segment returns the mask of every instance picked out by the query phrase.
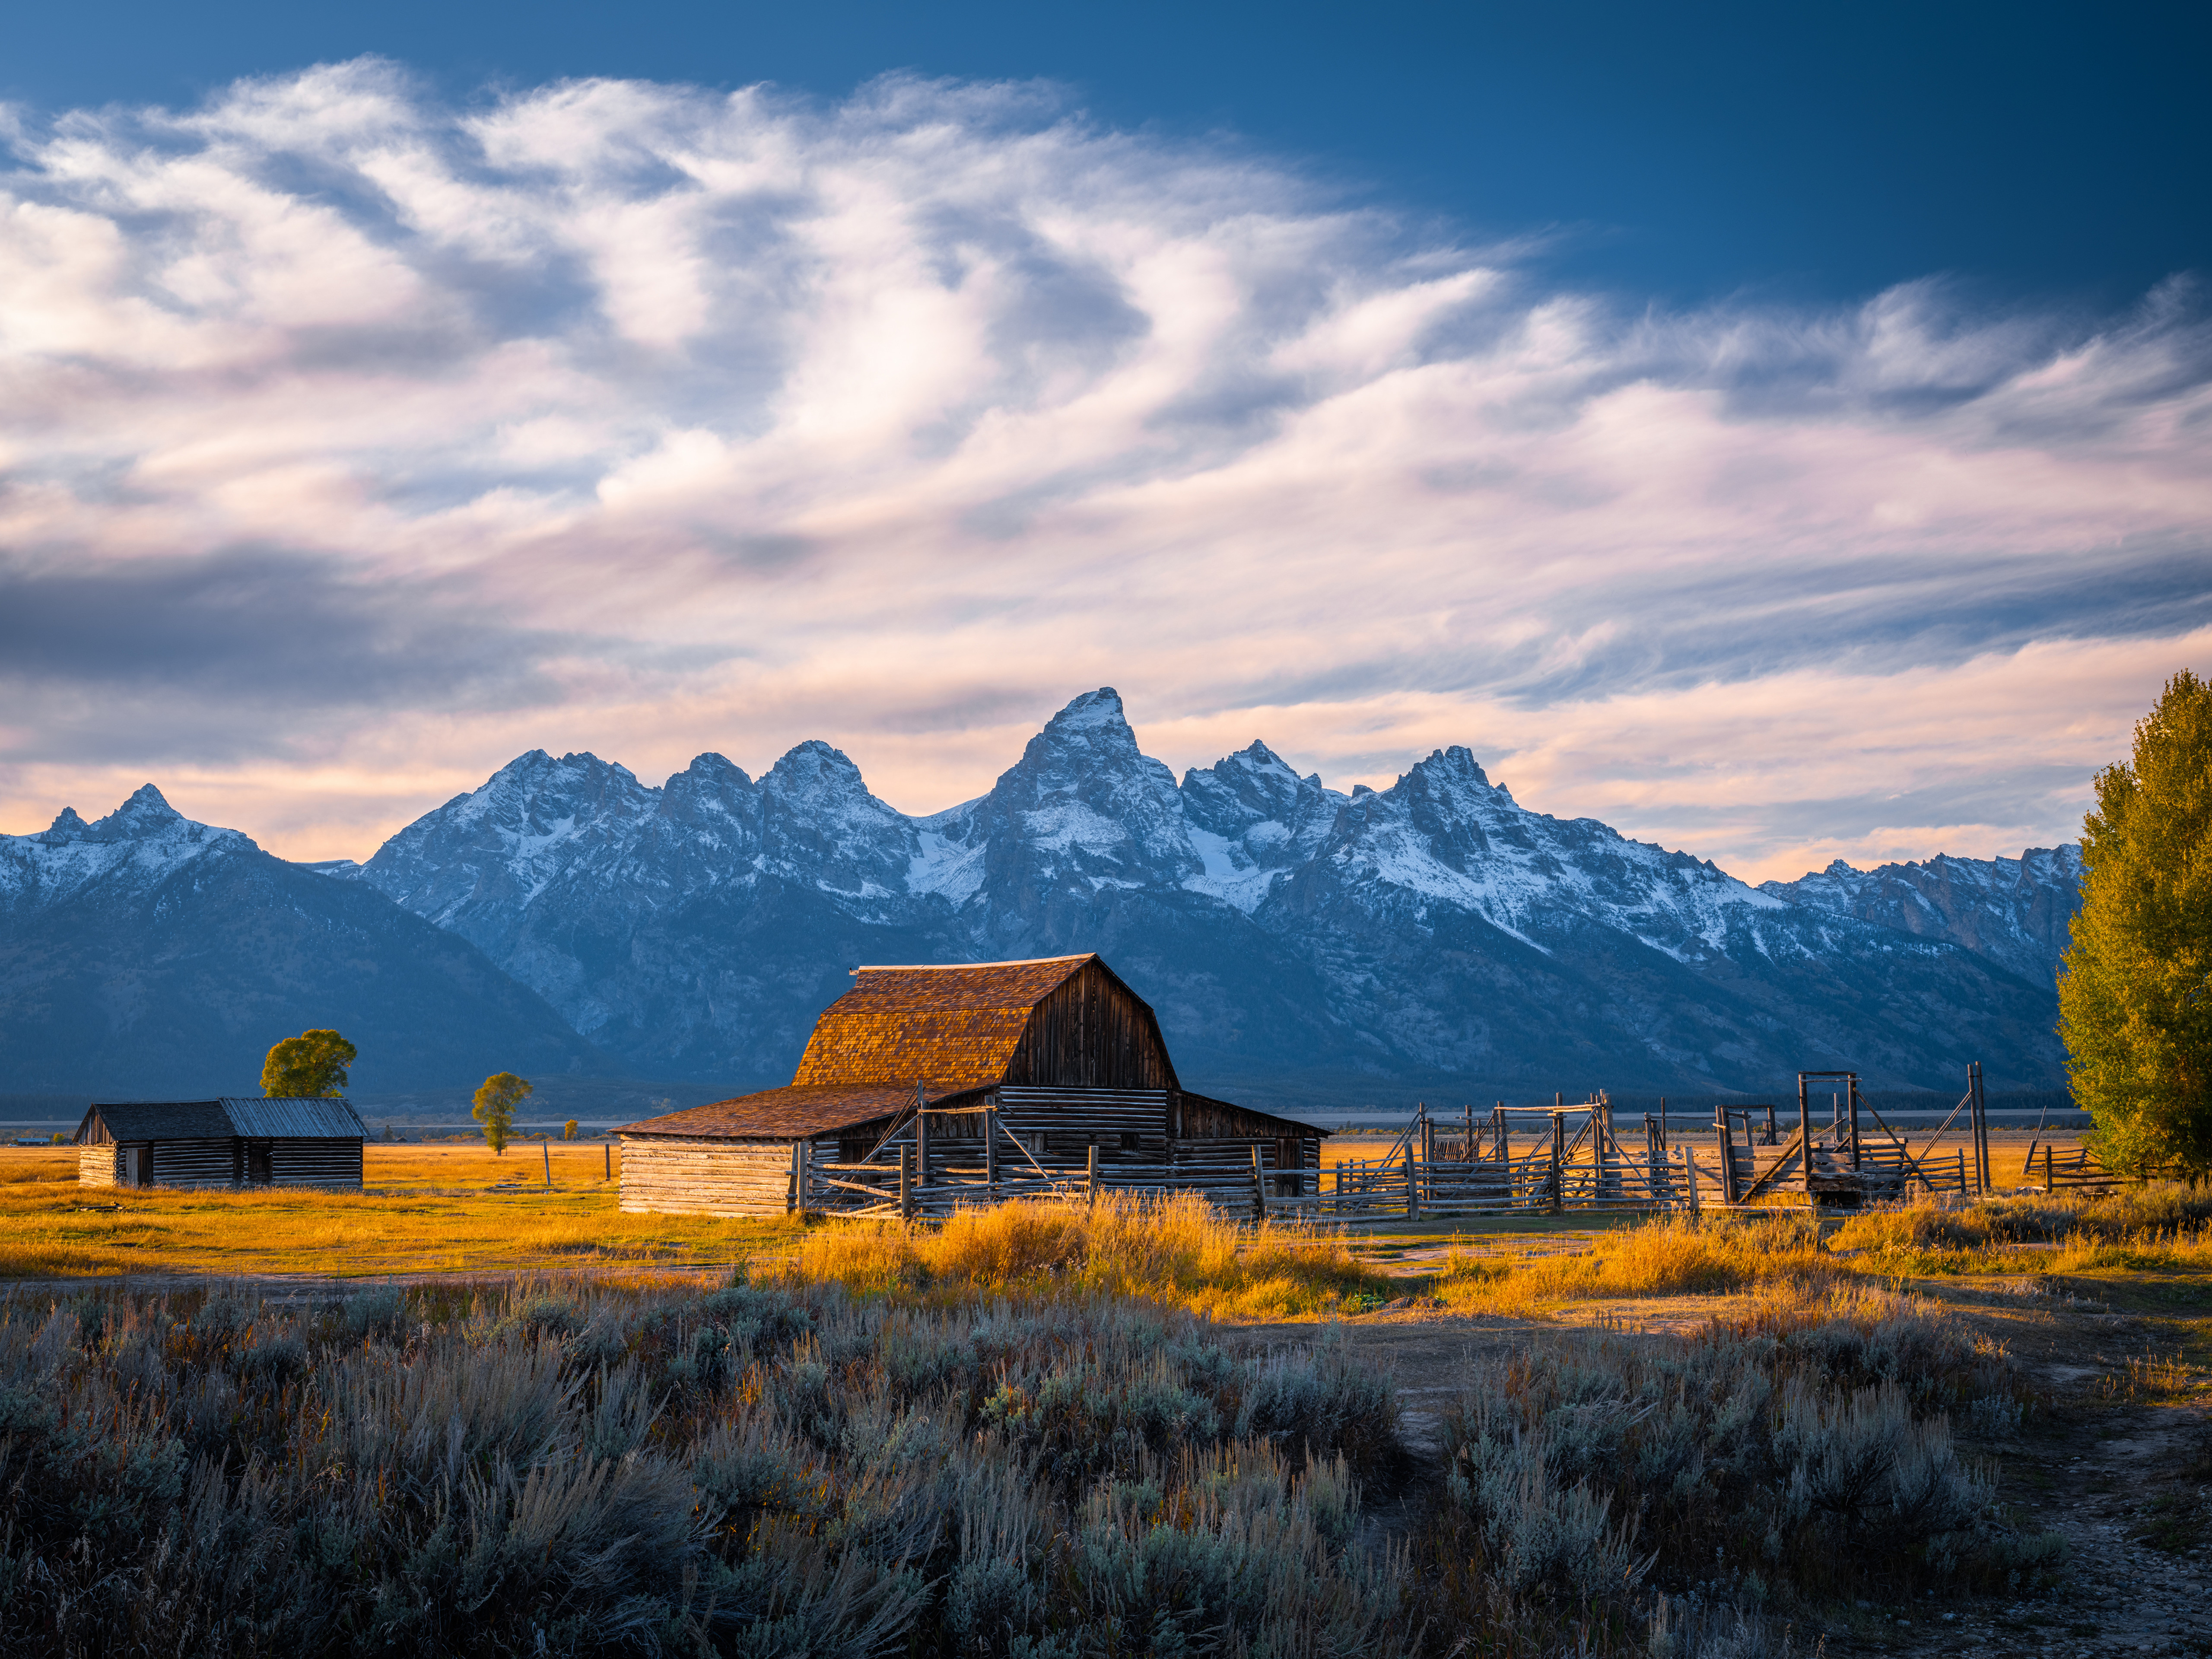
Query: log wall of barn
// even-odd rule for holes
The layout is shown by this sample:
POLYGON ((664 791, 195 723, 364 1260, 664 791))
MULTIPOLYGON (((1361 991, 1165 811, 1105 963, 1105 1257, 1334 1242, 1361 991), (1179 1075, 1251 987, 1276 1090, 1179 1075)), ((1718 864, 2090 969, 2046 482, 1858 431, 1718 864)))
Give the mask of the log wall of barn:
POLYGON ((79 1149, 79 1182, 81 1185, 110 1187, 117 1184, 119 1149, 114 1142, 82 1145, 79 1149))
POLYGON ((1156 1023, 1143 1004, 1095 962, 1073 975, 1036 1007, 1003 1076, 1006 1085, 1046 1087, 1122 1090, 1159 1090, 1175 1088, 1176 1079, 1156 1023))
MULTIPOLYGON (((701 1213, 739 1216, 781 1215, 788 1212, 793 1142, 638 1137, 623 1139, 619 1208, 632 1213, 701 1213)), ((830 1137, 828 1158, 835 1158, 836 1140, 830 1137)), ((823 1158, 818 1144, 811 1156, 823 1158)))

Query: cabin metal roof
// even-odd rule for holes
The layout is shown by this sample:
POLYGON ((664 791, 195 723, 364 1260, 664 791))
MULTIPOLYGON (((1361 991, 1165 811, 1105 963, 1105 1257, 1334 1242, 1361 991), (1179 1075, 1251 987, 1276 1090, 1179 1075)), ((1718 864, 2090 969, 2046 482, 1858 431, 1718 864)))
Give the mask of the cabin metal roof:
POLYGON ((113 1141, 253 1139, 365 1139, 368 1129, 343 1097, 228 1097, 195 1101, 145 1101, 94 1103, 76 1135, 76 1144, 88 1144, 98 1123, 113 1141))
POLYGON ((823 1011, 793 1079, 796 1087, 901 1081, 962 1088, 988 1086, 1002 1079, 1036 1007, 1085 966, 1098 960, 1094 953, 995 963, 858 968, 852 989, 823 1011))
POLYGON ((240 1136, 247 1138, 324 1139, 365 1139, 368 1131, 345 1098, 335 1097, 222 1097, 222 1103, 240 1136))
MULTIPOLYGON (((616 1134, 687 1138, 791 1139, 836 1132, 884 1119, 911 1105, 915 1091, 911 1085, 868 1085, 789 1086, 737 1097, 617 1127, 616 1134)), ((927 1098, 933 1105, 958 1091, 933 1091, 927 1098)))

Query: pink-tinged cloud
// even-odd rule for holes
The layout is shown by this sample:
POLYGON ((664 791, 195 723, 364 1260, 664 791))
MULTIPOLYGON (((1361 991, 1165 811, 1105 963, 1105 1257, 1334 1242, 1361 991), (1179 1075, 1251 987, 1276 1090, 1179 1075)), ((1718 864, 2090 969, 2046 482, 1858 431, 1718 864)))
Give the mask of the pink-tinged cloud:
POLYGON ((1850 858, 2006 851, 2073 834, 2088 782, 2173 668, 2206 665, 2212 627, 2212 335, 2180 280, 2119 319, 1983 310, 1932 283, 1828 313, 1743 304, 1673 313, 1555 289, 1510 252, 1439 240, 1244 154, 1099 130, 1038 88, 883 81, 842 105, 629 82, 567 83, 457 108, 380 62, 236 85, 198 109, 82 112, 16 130, 0 223, 0 828, 37 829, 64 804, 103 809, 150 776, 194 815, 246 828, 289 856, 363 854, 387 831, 526 748, 591 749, 653 778, 712 748, 757 770, 804 737, 838 742, 895 804, 923 811, 978 793, 1068 695, 1119 685, 1151 750, 1180 767, 1261 738, 1336 785, 1383 782, 1433 745, 1463 741, 1540 809, 1598 817, 1757 878, 1850 858))

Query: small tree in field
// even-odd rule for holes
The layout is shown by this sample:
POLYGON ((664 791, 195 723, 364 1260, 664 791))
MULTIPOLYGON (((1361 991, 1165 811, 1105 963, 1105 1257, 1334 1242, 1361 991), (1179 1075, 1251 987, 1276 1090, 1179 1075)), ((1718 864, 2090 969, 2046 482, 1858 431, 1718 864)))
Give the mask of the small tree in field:
POLYGON ((336 1096, 348 1085, 349 1067, 358 1054, 355 1047, 333 1029, 307 1030, 300 1036, 278 1042, 267 1054, 261 1079, 266 1097, 290 1097, 336 1096))
POLYGON ((579 1126, 578 1121, 571 1119, 565 1121, 562 1133, 562 1139, 567 1141, 574 1141, 577 1138, 579 1126))
POLYGON ((2095 806, 2084 821, 2082 901, 2057 987, 2074 1096, 2094 1117, 2090 1141, 2107 1164, 2124 1170, 2172 1167, 2195 1181, 2212 1167, 2212 686, 2185 670, 2170 680, 2158 705, 2137 725, 2132 757, 2097 775, 2095 806))
POLYGON ((496 1154, 501 1154, 510 1136, 515 1108, 532 1092, 533 1085, 514 1073, 504 1072, 489 1077, 475 1093, 472 1115, 483 1124, 486 1140, 496 1154))

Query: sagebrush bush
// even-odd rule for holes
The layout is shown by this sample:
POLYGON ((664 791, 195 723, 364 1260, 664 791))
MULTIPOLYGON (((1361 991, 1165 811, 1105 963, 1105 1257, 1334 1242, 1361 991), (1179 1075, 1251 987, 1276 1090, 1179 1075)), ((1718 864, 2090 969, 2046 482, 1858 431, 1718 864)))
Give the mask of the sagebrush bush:
POLYGON ((1202 1647, 1322 1653, 1367 1651, 1400 1608, 1399 1589, 1351 1545, 1360 1468, 1395 1453, 1389 1386, 1328 1350, 1231 1356, 1189 1318, 1100 1302, 939 1313, 855 1304, 834 1287, 735 1285, 714 1294, 614 1294, 580 1285, 471 1297, 371 1290, 320 1312, 290 1311, 234 1297, 113 1297, 0 1309, 0 1650, 16 1654, 776 1654, 860 1656, 884 1651, 1176 1654, 1202 1647))
POLYGON ((1598 1337, 1540 1357, 1525 1352, 1479 1366, 1446 1423, 1449 1504, 1461 1520, 1460 1546, 1481 1562, 1482 1576, 1571 1603, 1589 1603, 1648 1577, 1677 1590, 1723 1587, 1762 1599, 1772 1586, 1811 1597, 1931 1584, 2016 1589, 2048 1574, 2059 1550, 2055 1540, 2016 1536, 1996 1506, 1992 1481, 1958 1455, 1940 1407, 1988 1401, 2013 1405, 2003 1356, 1892 1297, 1867 1294, 1839 1306, 1777 1303, 1693 1337, 1634 1344, 1598 1337))

